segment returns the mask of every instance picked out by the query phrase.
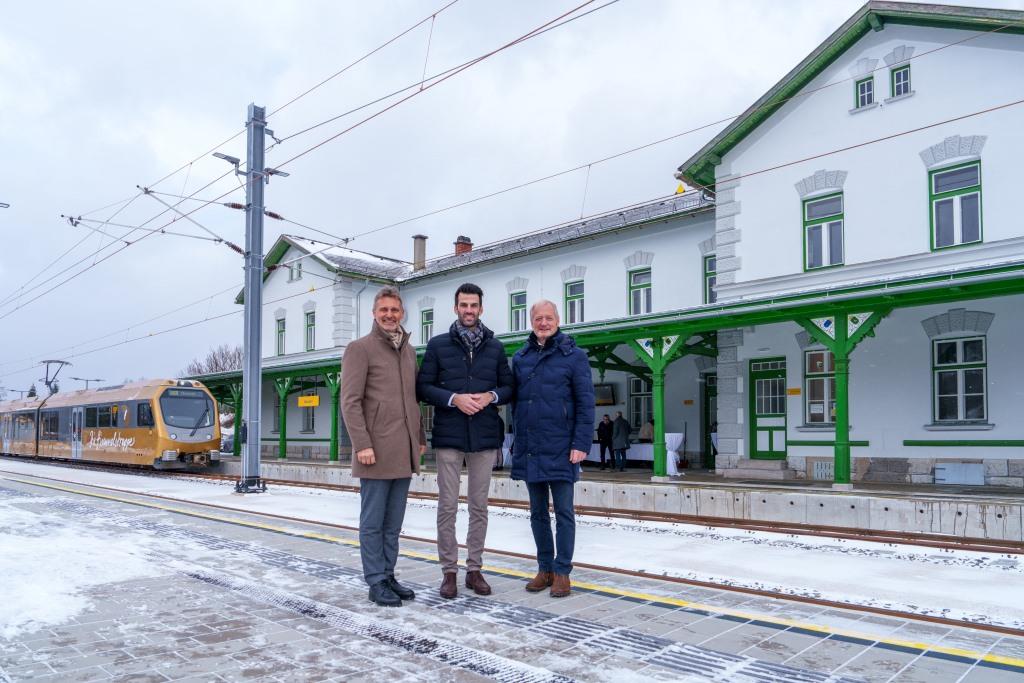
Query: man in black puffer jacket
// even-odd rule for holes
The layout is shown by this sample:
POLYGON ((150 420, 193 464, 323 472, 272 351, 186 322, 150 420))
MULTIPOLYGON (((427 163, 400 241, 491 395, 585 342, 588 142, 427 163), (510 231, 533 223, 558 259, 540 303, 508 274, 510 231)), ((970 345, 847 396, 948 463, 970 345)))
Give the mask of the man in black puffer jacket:
POLYGON ((428 343, 417 379, 418 399, 435 407, 432 436, 437 466, 438 498, 437 518, 438 550, 444 576, 439 594, 446 599, 457 596, 458 546, 455 530, 462 465, 464 460, 468 470, 468 504, 470 516, 467 538, 466 586, 479 595, 488 595, 492 591, 480 571, 487 526, 487 505, 491 471, 504 441, 504 428, 496 406, 510 402, 513 392, 513 381, 503 345, 480 321, 483 292, 476 284, 465 283, 455 293, 455 312, 458 317, 447 333, 433 337, 428 343))

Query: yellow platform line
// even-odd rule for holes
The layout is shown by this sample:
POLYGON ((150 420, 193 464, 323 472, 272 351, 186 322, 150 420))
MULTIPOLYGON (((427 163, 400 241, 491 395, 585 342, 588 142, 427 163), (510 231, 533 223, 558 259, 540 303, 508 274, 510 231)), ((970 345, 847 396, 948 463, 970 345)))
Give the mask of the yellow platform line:
MULTIPOLYGON (((617 588, 594 583, 573 581, 573 587, 603 594, 634 599, 730 616, 747 620, 765 622, 820 633, 824 636, 835 635, 923 651, 927 651, 1024 669, 1024 659, 922 642, 864 633, 769 615, 764 615, 726 607, 717 607, 702 603, 617 588)), ((358 547, 360 542, 324 533, 308 531, 174 507, 169 505, 129 499, 108 494, 96 493, 61 485, 44 483, 4 475, 0 475, 4 479, 28 485, 179 514, 183 515, 352 547, 358 547)), ((533 578, 534 573, 486 564, 483 569, 493 574, 526 579, 533 578)), ((435 554, 409 550, 399 550, 399 554, 404 557, 438 563, 440 558, 435 554)), ((237 510, 243 514, 261 516, 259 511, 237 510)), ((202 502, 180 501, 185 504, 203 506, 202 502)), ((148 494, 125 492, 130 495, 143 496, 148 494)), ((309 524, 318 524, 310 519, 309 524)))

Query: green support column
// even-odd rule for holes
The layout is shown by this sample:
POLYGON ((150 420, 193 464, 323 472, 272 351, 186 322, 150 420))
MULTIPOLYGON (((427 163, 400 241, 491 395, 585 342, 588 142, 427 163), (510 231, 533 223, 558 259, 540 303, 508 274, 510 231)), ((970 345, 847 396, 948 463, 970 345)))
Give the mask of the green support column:
POLYGON ((835 331, 835 348, 833 352, 835 368, 836 396, 835 440, 834 451, 834 484, 850 485, 851 481, 850 439, 849 430, 849 368, 848 325, 837 324, 835 331))
POLYGON ((340 398, 340 372, 334 373, 324 373, 325 382, 331 393, 331 428, 329 461, 333 462, 337 462, 339 458, 339 420, 340 398))
POLYGON ((654 457, 653 477, 667 477, 667 448, 665 438, 665 402, 664 397, 665 381, 665 370, 672 362, 686 355, 705 355, 714 357, 718 354, 711 334, 703 334, 699 340, 691 344, 686 343, 692 334, 683 329, 678 335, 638 339, 628 341, 639 359, 645 363, 651 371, 652 393, 655 426, 653 447, 654 457))
POLYGON ((233 457, 240 457, 241 453, 241 427, 243 411, 243 406, 242 399, 243 393, 241 384, 230 384, 228 388, 232 399, 232 403, 234 411, 234 424, 233 457))
POLYGON ((276 390, 280 399, 279 420, 280 425, 279 434, 279 459, 283 459, 287 457, 286 445, 287 443, 287 397, 294 384, 294 378, 290 377, 280 378, 274 380, 276 390))
POLYGON ((859 343, 868 336, 873 336, 875 327, 892 309, 852 313, 844 311, 820 318, 800 319, 796 321, 814 338, 832 353, 835 367, 836 401, 834 454, 834 485, 838 488, 849 488, 851 484, 851 450, 849 420, 849 378, 850 356, 859 343))

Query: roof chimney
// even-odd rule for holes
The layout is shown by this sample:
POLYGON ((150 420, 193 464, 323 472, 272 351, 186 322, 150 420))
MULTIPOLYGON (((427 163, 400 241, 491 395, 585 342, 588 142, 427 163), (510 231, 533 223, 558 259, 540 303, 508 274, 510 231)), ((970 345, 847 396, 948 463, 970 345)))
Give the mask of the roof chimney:
POLYGON ((473 244, 469 237, 459 235, 454 243, 455 249, 455 255, 461 255, 470 252, 473 248, 473 244))
POLYGON ((413 266, 415 271, 419 271, 425 269, 426 253, 426 241, 429 237, 419 234, 413 236, 414 243, 413 266))

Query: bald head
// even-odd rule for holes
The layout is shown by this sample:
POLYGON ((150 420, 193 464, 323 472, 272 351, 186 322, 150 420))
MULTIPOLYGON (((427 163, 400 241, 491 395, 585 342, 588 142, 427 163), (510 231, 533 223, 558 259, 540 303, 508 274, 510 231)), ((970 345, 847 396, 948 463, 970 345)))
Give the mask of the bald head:
POLYGON ((560 322, 557 307, 551 300, 542 299, 535 302, 530 308, 530 314, 531 326, 539 344, 544 345, 548 339, 556 333, 559 327, 560 322))

